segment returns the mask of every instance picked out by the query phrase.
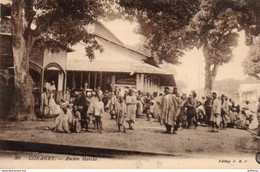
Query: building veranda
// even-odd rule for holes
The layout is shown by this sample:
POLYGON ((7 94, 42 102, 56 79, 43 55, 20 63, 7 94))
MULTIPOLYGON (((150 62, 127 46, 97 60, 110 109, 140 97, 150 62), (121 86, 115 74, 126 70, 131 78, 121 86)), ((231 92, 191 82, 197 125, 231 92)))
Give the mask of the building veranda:
MULTIPOLYGON (((101 23, 97 21, 90 27, 95 35, 98 42, 103 47, 103 52, 95 51, 95 59, 91 60, 87 57, 84 43, 81 42, 72 47, 59 47, 60 51, 58 52, 54 52, 41 46, 42 45, 36 43, 30 55, 30 74, 34 82, 34 90, 36 106, 39 106, 40 102, 40 96, 46 82, 50 83, 54 83, 55 89, 55 99, 57 103, 59 103, 67 89, 74 91, 78 91, 84 89, 90 89, 94 90, 99 88, 103 91, 107 90, 111 92, 117 88, 123 91, 127 88, 131 88, 146 93, 163 92, 165 86, 172 87, 176 85, 173 74, 161 69, 153 58, 127 47, 111 32, 101 23)), ((3 96, 2 95, 3 103, 5 98, 10 97, 14 89, 13 79, 14 75, 13 67, 12 42, 10 23, 10 11, 8 7, 0 5, 4 15, 1 16, 1 51, 0 55, 1 81, 2 92, 9 95, 3 96)))

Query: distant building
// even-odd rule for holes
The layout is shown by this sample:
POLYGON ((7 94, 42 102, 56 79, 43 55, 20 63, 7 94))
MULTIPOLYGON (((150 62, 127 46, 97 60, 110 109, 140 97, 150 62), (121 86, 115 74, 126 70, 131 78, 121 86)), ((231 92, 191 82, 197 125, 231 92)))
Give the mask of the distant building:
POLYGON ((241 104, 244 104, 247 99, 250 103, 252 108, 254 109, 256 106, 256 102, 257 104, 258 99, 260 96, 260 81, 259 83, 253 84, 241 84, 238 90, 239 100, 241 104))

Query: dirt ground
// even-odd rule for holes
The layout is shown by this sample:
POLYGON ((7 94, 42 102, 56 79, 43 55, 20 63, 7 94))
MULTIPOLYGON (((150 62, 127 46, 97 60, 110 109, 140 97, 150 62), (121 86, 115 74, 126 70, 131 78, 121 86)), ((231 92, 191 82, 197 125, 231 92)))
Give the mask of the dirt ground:
POLYGON ((240 156, 238 157, 255 156, 260 150, 260 140, 246 130, 233 129, 229 128, 225 130, 222 130, 217 133, 211 133, 207 127, 199 127, 196 129, 181 129, 175 134, 165 134, 165 128, 153 119, 151 121, 147 121, 145 117, 137 119, 134 130, 127 130, 127 133, 118 132, 115 124, 115 120, 110 119, 109 115, 105 114, 103 118, 103 133, 101 134, 94 130, 84 131, 80 133, 73 133, 69 134, 53 132, 50 128, 54 128, 54 119, 47 119, 40 121, 8 122, 4 121, 0 121, 0 140, 14 140, 39 143, 45 143, 78 146, 82 146, 113 149, 130 150, 160 153, 169 153, 177 156, 188 157, 229 156, 240 156))

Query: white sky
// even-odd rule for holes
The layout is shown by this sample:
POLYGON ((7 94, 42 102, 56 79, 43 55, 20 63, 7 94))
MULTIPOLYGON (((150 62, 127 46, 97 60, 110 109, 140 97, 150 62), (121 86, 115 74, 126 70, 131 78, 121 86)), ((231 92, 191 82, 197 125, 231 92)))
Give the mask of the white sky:
POLYGON ((10 3, 10 0, 0 0, 1 3, 4 4, 10 3))
POLYGON ((121 20, 112 20, 114 21, 104 22, 106 21, 101 21, 115 36, 125 44, 130 45, 134 45, 141 42, 141 35, 135 33, 136 28, 137 30, 138 24, 133 22, 133 23, 127 21, 121 20))
MULTIPOLYGON (((174 69, 177 73, 175 76, 176 80, 181 80, 185 82, 187 86, 187 91, 194 89, 203 88, 204 86, 204 59, 202 51, 197 49, 193 49, 192 51, 188 51, 181 59, 182 63, 181 65, 175 66, 168 65, 167 69, 164 70, 170 69, 174 69)), ((232 60, 228 63, 220 67, 217 75, 215 80, 220 80, 230 78, 238 79, 241 80, 246 78, 246 76, 243 72, 242 62, 246 58, 249 48, 245 44, 245 36, 244 32, 241 32, 239 38, 239 42, 237 47, 233 51, 234 56, 232 60)), ((141 35, 135 34, 135 30, 139 24, 133 23, 126 21, 120 20, 116 20, 104 23, 107 28, 112 32, 124 43, 128 45, 132 45, 140 43, 141 39, 141 35)))

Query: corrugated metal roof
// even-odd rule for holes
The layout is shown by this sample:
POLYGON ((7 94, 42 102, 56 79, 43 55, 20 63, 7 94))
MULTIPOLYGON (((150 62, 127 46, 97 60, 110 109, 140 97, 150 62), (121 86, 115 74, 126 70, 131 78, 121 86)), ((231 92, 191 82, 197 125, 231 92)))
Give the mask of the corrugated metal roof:
POLYGON ((102 72, 125 73, 135 73, 154 74, 161 75, 162 81, 163 86, 171 86, 176 85, 175 80, 173 74, 162 69, 157 66, 156 62, 148 64, 148 61, 154 61, 154 59, 134 50, 127 47, 110 32, 105 26, 98 22, 94 24, 102 27, 95 27, 94 35, 96 35, 96 39, 100 45, 102 45, 104 52, 101 53, 95 50, 95 59, 91 62, 87 56, 86 57, 85 45, 84 43, 80 43, 75 46, 71 47, 75 51, 67 54, 67 66, 66 71, 83 71, 102 72))
POLYGON ((133 62, 129 61, 124 62, 120 61, 101 61, 93 60, 95 61, 90 61, 86 59, 85 61, 80 61, 68 62, 67 65, 67 70, 72 71, 89 71, 108 72, 115 72, 132 73, 130 72, 138 73, 157 74, 161 74, 165 75, 171 74, 159 68, 157 68, 148 64, 144 63, 133 62))
POLYGON ((101 37, 105 39, 107 39, 115 43, 120 45, 124 45, 113 33, 100 22, 98 21, 97 20, 94 24, 94 31, 93 33, 97 36, 101 37))
POLYGON ((157 67, 148 64, 143 61, 144 57, 138 53, 133 52, 116 45, 104 40, 97 38, 99 43, 103 46, 105 52, 101 53, 97 51, 95 53, 95 59, 91 62, 86 55, 84 44, 78 44, 72 48, 76 51, 67 54, 68 58, 67 63, 67 70, 72 71, 88 71, 111 72, 121 72, 130 73, 132 72, 137 73, 158 74, 167 75, 171 75, 171 73, 157 67))

